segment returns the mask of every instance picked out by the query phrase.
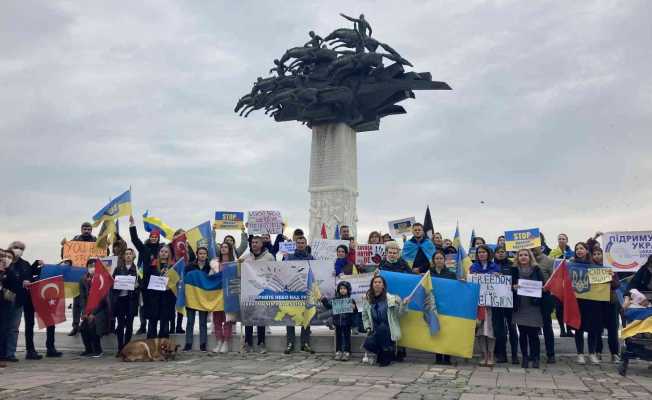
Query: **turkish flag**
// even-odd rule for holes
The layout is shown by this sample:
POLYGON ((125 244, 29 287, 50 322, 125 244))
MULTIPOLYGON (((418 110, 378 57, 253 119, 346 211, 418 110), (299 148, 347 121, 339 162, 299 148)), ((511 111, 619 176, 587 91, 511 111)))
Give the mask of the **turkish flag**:
POLYGON ((175 237, 172 241, 171 245, 173 253, 174 262, 178 261, 179 259, 183 258, 186 263, 190 260, 188 258, 187 243, 187 239, 185 233, 175 237))
POLYGON ((557 268, 544 286, 544 289, 547 290, 563 304, 563 322, 568 325, 576 329, 580 329, 581 323, 581 317, 579 307, 571 281, 566 260, 564 260, 557 268))
POLYGON ((34 309, 37 314, 38 327, 41 329, 58 324, 62 322, 66 321, 65 312, 65 297, 64 280, 62 275, 56 276, 40 280, 33 283, 29 286, 29 289, 34 309))
POLYGON ((92 279, 86 306, 84 311, 84 315, 88 315, 95 310, 103 299, 107 297, 113 285, 113 279, 104 264, 98 259, 95 260, 95 272, 92 279))
POLYGON ((325 224, 323 222, 321 229, 321 238, 323 239, 327 239, 327 233, 325 224))

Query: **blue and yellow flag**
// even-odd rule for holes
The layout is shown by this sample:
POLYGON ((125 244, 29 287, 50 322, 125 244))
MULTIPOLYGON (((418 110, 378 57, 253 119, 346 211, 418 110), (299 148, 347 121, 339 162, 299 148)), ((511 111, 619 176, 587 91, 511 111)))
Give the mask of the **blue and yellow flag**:
POLYGON ((223 282, 222 272, 217 273, 212 275, 208 275, 200 270, 194 270, 187 273, 184 278, 185 298, 185 307, 201 311, 224 311, 223 282))
POLYGON ((457 279, 463 279, 468 275, 472 262, 470 258, 463 247, 461 242, 459 228, 459 224, 457 224, 455 234, 454 233, 453 246, 457 249, 456 258, 456 273, 457 279))
POLYGON ((652 334, 652 308, 631 308, 626 310, 625 311, 625 317, 628 322, 626 327, 622 329, 620 337, 624 339, 643 333, 652 334))
POLYGON ((164 238, 171 239, 174 235, 175 229, 174 229, 165 223, 159 218, 150 216, 149 217, 148 210, 142 216, 143 220, 144 228, 147 232, 151 232, 154 230, 158 230, 164 238))
POLYGON ((60 264, 58 265, 45 265, 41 268, 40 279, 44 279, 60 275, 62 275, 64 280, 65 297, 70 298, 76 297, 80 294, 79 285, 81 278, 87 273, 87 269, 84 267, 77 267, 60 264))
POLYGON ((320 290, 318 283, 315 279, 314 274, 310 265, 307 278, 307 291, 306 296, 305 309, 303 313, 303 326, 305 327, 309 326, 311 321, 316 314, 316 307, 322 296, 320 290))
POLYGON ((169 269, 167 273, 168 281, 167 287, 174 293, 177 298, 176 305, 177 312, 185 315, 185 293, 184 286, 185 266, 186 268, 185 261, 182 257, 175 263, 171 269, 169 269))
POLYGON ((217 256, 214 238, 212 228, 210 221, 207 221, 191 229, 186 232, 186 239, 188 244, 196 254, 198 246, 207 247, 209 260, 217 256))
POLYGON ((111 201, 106 205, 92 217, 94 226, 96 227, 100 225, 100 223, 106 220, 114 220, 123 216, 128 216, 132 214, 131 197, 131 193, 129 189, 111 201))
POLYGON ((417 255, 419 250, 423 251, 423 253, 428 260, 431 261, 433 256, 436 249, 434 245, 431 240, 427 236, 419 243, 414 242, 410 239, 405 242, 402 251, 402 257, 407 263, 411 268, 417 255))
POLYGON ((610 268, 594 265, 584 264, 572 262, 567 262, 568 273, 577 299, 581 299, 599 301, 610 301, 612 275, 613 273, 610 268))
POLYGON ((415 303, 414 308, 422 310, 423 317, 430 331, 430 335, 432 336, 438 333, 440 329, 439 319, 438 321, 436 303, 434 298, 430 270, 424 274, 412 293, 410 294, 408 306, 409 308, 409 303, 415 303))
MULTIPOLYGON (((435 301, 440 330, 436 335, 432 336, 430 328, 423 315, 423 307, 412 300, 408 305, 408 312, 401 318, 400 322, 402 337, 397 345, 426 351, 468 358, 472 356, 473 350, 479 293, 479 284, 448 279, 431 278, 432 290, 435 301)), ((387 280, 387 291, 403 298, 408 297, 420 280, 420 276, 409 274, 381 271, 380 274, 387 280)))

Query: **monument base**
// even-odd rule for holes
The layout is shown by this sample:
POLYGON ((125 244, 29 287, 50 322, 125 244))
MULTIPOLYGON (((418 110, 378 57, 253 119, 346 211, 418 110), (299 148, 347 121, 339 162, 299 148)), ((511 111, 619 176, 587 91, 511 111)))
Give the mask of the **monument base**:
POLYGON ((328 238, 333 238, 336 226, 348 225, 354 235, 357 231, 357 215, 356 200, 358 195, 357 184, 357 134, 355 130, 343 123, 335 123, 315 126, 312 129, 311 157, 310 166, 309 191, 311 195, 310 210, 310 238, 320 238, 322 223, 326 226, 328 238))

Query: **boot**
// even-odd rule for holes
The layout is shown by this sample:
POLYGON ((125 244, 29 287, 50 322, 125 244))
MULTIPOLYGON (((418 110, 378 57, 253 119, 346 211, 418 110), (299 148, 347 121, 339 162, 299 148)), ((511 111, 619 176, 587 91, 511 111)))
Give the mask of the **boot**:
POLYGON ((539 358, 534 358, 536 359, 532 360, 532 368, 537 369, 539 368, 539 358))
POLYGON ((512 357, 511 362, 513 365, 517 365, 519 364, 519 360, 517 355, 515 354, 513 354, 512 357))
POLYGON ((28 360, 40 360, 44 357, 42 356, 35 351, 37 350, 29 350, 28 352, 27 350, 26 357, 24 357, 28 360))
POLYGON ((523 356, 522 358, 521 367, 524 369, 528 369, 528 362, 527 357, 523 356))
POLYGON ((68 333, 68 336, 76 336, 79 332, 79 327, 77 325, 73 325, 73 326, 72 330, 68 333))

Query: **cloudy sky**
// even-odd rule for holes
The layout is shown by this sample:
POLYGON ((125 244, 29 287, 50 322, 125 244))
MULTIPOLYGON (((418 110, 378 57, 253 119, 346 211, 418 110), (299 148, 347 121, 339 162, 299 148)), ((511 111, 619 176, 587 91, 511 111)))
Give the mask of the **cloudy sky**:
POLYGON ((18 238, 28 243, 27 258, 57 259, 60 238, 78 233, 80 222, 87 220, 112 197, 132 186, 135 215, 148 210, 175 227, 190 227, 211 217, 216 210, 280 209, 291 226, 307 226, 310 131, 297 123, 276 123, 260 113, 244 120, 232 112, 236 101, 285 49, 304 43, 311 28, 323 35, 349 24, 337 15, 366 13, 376 38, 393 46, 420 71, 430 71, 434 79, 449 82, 454 91, 417 92, 417 99, 404 102, 409 114, 383 119, 380 131, 359 134, 359 237, 374 229, 386 230, 389 219, 414 216, 421 220, 429 203, 437 229, 450 236, 458 219, 465 238, 473 228, 492 242, 503 229, 538 227, 552 239, 560 231, 568 232, 573 243, 599 230, 651 230, 652 114, 652 24, 652 3, 645 1, 354 2, 282 2, 238 1, 54 2, 21 0, 0 2, 0 85, 3 193, 0 202, 0 246, 18 238))

